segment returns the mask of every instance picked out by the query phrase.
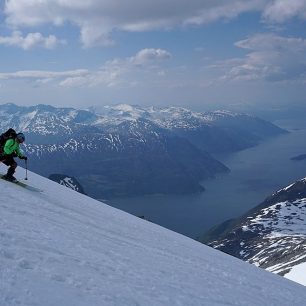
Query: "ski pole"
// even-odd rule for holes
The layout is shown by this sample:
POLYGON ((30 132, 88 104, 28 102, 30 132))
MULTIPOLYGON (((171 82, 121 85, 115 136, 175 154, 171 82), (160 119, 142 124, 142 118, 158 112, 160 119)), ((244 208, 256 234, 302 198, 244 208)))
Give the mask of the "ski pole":
POLYGON ((28 170, 28 166, 27 159, 25 161, 26 171, 26 175, 25 180, 28 180, 27 174, 28 170))

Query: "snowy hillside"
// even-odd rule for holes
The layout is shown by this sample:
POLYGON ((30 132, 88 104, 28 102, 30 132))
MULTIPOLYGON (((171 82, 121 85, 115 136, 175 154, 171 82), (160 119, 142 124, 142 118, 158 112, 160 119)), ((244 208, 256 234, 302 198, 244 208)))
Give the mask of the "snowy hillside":
MULTIPOLYGON (((305 287, 224 254, 188 238, 110 207, 65 187, 30 172, 28 183, 44 192, 34 192, 0 179, 0 305, 26 305, 30 306, 61 305, 67 306, 118 305, 263 305, 304 305, 306 298, 306 291, 305 287)), ((17 177, 23 179, 24 169, 18 168, 17 177)), ((0 171, 5 171, 1 165, 0 171)))
POLYGON ((232 227, 227 227, 224 223, 214 228, 215 233, 219 232, 218 237, 206 242, 213 247, 267 270, 284 276, 287 278, 292 279, 306 286, 306 218, 306 177, 278 191, 269 197, 262 203, 240 218, 232 222, 232 227))

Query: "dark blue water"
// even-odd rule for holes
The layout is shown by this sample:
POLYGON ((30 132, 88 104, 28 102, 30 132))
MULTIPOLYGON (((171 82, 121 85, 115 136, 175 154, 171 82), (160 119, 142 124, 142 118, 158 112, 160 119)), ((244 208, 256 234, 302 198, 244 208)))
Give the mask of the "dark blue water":
POLYGON ((153 222, 193 238, 197 238, 204 232, 213 226, 228 219, 237 217, 260 203, 275 191, 301 178, 306 177, 306 160, 300 161, 291 161, 292 157, 306 153, 306 122, 300 121, 282 121, 275 123, 291 132, 260 144, 256 147, 233 154, 215 156, 231 169, 230 173, 209 181, 202 182, 207 191, 197 195, 173 196, 146 196, 115 200, 108 204, 138 216, 143 216, 153 222))

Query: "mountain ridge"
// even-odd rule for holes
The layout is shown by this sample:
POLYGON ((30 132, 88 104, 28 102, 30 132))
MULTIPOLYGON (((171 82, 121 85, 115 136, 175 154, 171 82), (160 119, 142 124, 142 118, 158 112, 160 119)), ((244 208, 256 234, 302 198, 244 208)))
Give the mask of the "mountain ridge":
MULTIPOLYGON (((306 260, 305 254, 306 248, 306 180, 305 177, 276 192, 267 198, 260 204, 239 218, 230 220, 218 226, 216 226, 203 237, 202 241, 215 248, 243 260, 256 265, 265 269, 284 276, 290 278, 294 269, 303 269, 301 265, 305 264, 306 260)), ((306 286, 306 278, 301 282, 306 286)))
POLYGON ((222 111, 199 113, 183 108, 172 107, 162 108, 149 107, 145 108, 128 105, 120 105, 104 108, 104 115, 90 110, 79 110, 72 108, 57 108, 52 106, 40 105, 28 107, 21 107, 11 104, 0 105, 0 129, 4 130, 10 127, 26 132, 27 140, 25 146, 26 152, 32 160, 31 169, 47 177, 54 172, 76 177, 89 193, 96 198, 105 198, 163 193, 168 194, 180 192, 185 193, 202 192, 204 188, 201 182, 218 174, 230 171, 227 167, 213 157, 213 152, 223 151, 228 152, 240 150, 257 144, 265 139, 279 135, 286 132, 272 124, 252 116, 222 111))

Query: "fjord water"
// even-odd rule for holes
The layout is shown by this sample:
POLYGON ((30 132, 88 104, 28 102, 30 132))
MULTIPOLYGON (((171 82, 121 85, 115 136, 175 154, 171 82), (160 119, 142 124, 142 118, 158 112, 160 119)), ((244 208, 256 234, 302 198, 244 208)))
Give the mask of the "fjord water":
POLYGON ((281 120, 273 123, 288 130, 290 134, 285 134, 269 140, 255 147, 231 154, 214 156, 231 169, 230 173, 222 175, 214 179, 202 182, 206 191, 200 194, 186 195, 165 195, 145 196, 112 200, 109 204, 113 206, 138 216, 143 216, 147 219, 162 226, 196 239, 213 226, 231 218, 235 218, 261 203, 267 196, 301 178, 306 177, 306 160, 294 161, 290 158, 306 153, 306 121, 281 120))

